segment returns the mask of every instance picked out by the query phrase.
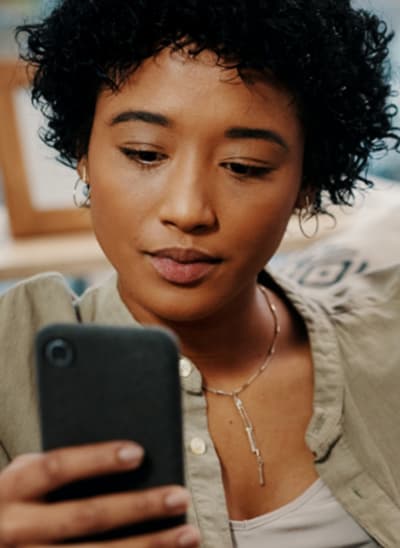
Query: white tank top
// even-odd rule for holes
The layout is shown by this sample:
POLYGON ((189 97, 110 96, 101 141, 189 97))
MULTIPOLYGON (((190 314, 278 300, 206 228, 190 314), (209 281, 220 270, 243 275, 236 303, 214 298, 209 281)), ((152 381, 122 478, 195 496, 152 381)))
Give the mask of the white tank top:
POLYGON ((234 546, 238 548, 368 548, 379 547, 342 507, 336 500, 329 489, 319 478, 298 498, 286 505, 274 511, 249 520, 241 521, 230 520, 234 546))

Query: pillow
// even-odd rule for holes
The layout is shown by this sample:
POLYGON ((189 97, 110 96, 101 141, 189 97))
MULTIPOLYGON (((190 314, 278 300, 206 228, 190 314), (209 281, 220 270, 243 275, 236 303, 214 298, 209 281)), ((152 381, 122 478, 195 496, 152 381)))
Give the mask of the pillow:
MULTIPOLYGON (((334 206, 328 210, 336 217, 337 222, 335 228, 333 220, 326 217, 322 220, 319 232, 313 240, 309 240, 301 234, 297 219, 292 219, 277 256, 271 263, 271 270, 287 275, 306 288, 322 289, 344 283, 352 276, 400 264, 400 243, 398 239, 400 232, 400 183, 377 179, 373 189, 359 195, 353 208, 334 206)), ((316 220, 309 220, 305 229, 314 230, 311 226, 316 220)))

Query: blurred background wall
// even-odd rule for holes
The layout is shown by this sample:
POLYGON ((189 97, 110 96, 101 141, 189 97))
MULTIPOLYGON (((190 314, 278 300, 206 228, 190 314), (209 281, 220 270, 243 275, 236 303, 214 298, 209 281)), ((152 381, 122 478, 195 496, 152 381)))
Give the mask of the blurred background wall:
MULTIPOLYGON (((0 163, 0 293, 19 279, 44 271, 59 271, 65 275, 75 291, 80 292, 90 283, 108 273, 110 268, 90 229, 90 219, 82 220, 83 211, 73 207, 72 190, 76 177, 76 173, 57 162, 54 153, 39 140, 38 129, 43 122, 40 114, 31 107, 28 93, 23 87, 12 92, 12 101, 19 141, 19 146, 15 148, 15 153, 8 147, 8 172, 2 159, 0 163), (28 185, 32 210, 26 211, 25 198, 21 201, 21 185, 28 185), (14 221, 18 219, 29 223, 29 230, 16 234, 14 221), (13 208, 5 203, 5 175, 7 171, 7 191, 13 190, 13 208), (15 180, 10 175, 10 157, 15 164, 15 180), (23 201, 26 215, 21 214, 23 201), (47 198, 51 198, 52 202, 47 204, 47 198)), ((12 62, 17 59, 18 54, 14 36, 14 29, 19 24, 37 20, 47 14, 56 4, 58 0, 0 0, 0 61, 12 62)), ((4 100, 1 121, 3 131, 12 131, 8 144, 13 142, 14 128, 10 126, 10 117, 4 114, 4 100)))
MULTIPOLYGON (((353 6, 373 11, 383 18, 387 23, 390 30, 394 31, 395 35, 390 47, 391 65, 391 75, 393 88, 395 95, 392 100, 397 105, 400 111, 400 0, 353 0, 353 6)), ((382 159, 378 159, 371 163, 371 170, 378 175, 395 180, 400 180, 400 154, 392 153, 382 159)), ((397 125, 400 125, 400 112, 397 117, 397 125)))
POLYGON ((56 0, 0 0, 0 57, 16 55, 16 49, 13 37, 13 27, 28 19, 33 19, 48 12, 56 3, 56 0))

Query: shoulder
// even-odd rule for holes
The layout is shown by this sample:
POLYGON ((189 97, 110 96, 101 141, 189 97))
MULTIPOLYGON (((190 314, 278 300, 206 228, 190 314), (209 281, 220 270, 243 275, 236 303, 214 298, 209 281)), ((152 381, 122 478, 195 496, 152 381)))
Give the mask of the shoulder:
POLYGON ((54 273, 45 273, 25 280, 17 284, 0 296, 0 331, 4 326, 16 323, 20 325, 28 319, 33 322, 32 324, 45 322, 47 315, 50 322, 54 318, 61 320, 63 315, 69 316, 73 311, 73 303, 75 296, 68 287, 64 279, 60 274, 54 273))
POLYGON ((393 310, 396 316, 400 316, 398 305, 400 297, 400 263, 388 267, 372 269, 367 271, 354 273, 343 280, 334 282, 326 286, 318 285, 308 286, 287 271, 280 272, 276 269, 272 269, 272 277, 282 289, 295 306, 314 303, 319 304, 331 317, 337 317, 346 312, 354 313, 359 310, 374 307, 387 307, 393 310))
POLYGON ((69 288, 63 276, 57 272, 46 272, 44 273, 38 274, 22 280, 18 282, 6 291, 0 295, 0 302, 2 302, 6 299, 13 298, 17 298, 23 295, 30 296, 40 295, 50 291, 65 292, 74 295, 74 293, 69 288))
POLYGON ((336 318, 350 314, 356 316, 375 309, 385 310, 385 315, 389 310, 393 315, 393 320, 400 320, 399 299, 400 301, 400 265, 395 265, 385 268, 379 269, 377 268, 361 274, 354 275, 348 278, 345 283, 333 287, 325 293, 320 291, 311 291, 310 293, 314 299, 325 302, 326 307, 332 315, 336 318))
POLYGON ((376 381, 383 383, 388 380, 388 391, 395 387, 397 392, 400 382, 400 348, 398 340, 400 325, 400 266, 394 266, 380 270, 374 270, 364 275, 355 277, 349 283, 333 292, 327 300, 325 307, 334 325, 336 336, 342 352, 345 374, 358 383, 360 389, 364 381, 372 391, 376 388, 376 381))
POLYGON ((0 296, 0 345, 2 356, 0 364, 0 378, 4 379, 6 374, 12 374, 18 369, 27 368, 32 358, 35 334, 41 328, 51 323, 70 322, 76 322, 76 317, 74 306, 75 296, 69 289, 61 275, 52 273, 33 277, 18 284, 0 296))
MULTIPOLYGON (((296 282, 279 277, 277 281, 305 321, 311 345, 314 371, 314 415, 313 428, 320 428, 319 421, 322 416, 329 428, 324 430, 331 448, 339 432, 344 433, 348 452, 350 447, 362 467, 366 470, 391 492, 393 488, 393 478, 400 482, 398 462, 400 431, 399 415, 400 359, 399 331, 400 327, 400 267, 397 265, 347 277, 346 283, 323 289, 307 289, 296 282)), ((322 434, 316 434, 309 435, 309 440, 317 439, 320 444, 322 434)))
POLYGON ((90 288, 78 299, 77 304, 81 320, 85 323, 102 323, 110 325, 134 325, 137 323, 123 302, 119 294, 118 287, 118 279, 115 271, 102 284, 90 288))
MULTIPOLYGON (((44 274, 26 280, 18 284, 0 296, 0 346, 1 350, 0 371, 0 444, 10 459, 18 454, 39 449, 39 439, 37 415, 37 397, 35 384, 34 343, 36 332, 41 328, 51 323, 77 322, 73 303, 75 298, 60 274, 44 274)), ((5 464, 0 453, 0 467, 5 464)))
POLYGON ((9 361, 21 363, 26 361, 23 356, 29 355, 35 334, 41 327, 51 323, 76 321, 74 306, 75 294, 69 289, 61 274, 50 273, 32 277, 17 284, 0 296, 0 346, 2 350, 3 364, 9 361))
POLYGON ((324 354, 323 344, 336 346, 340 355, 341 366, 345 375, 354 378, 360 373, 366 382, 375 382, 377 375, 383 383, 384 378, 395 380, 400 387, 400 347, 398 343, 398 332, 400 328, 400 266, 397 265, 385 268, 372 270, 366 273, 349 276, 345 282, 325 289, 306 288, 297 282, 278 275, 276 280, 305 321, 311 339, 315 342, 315 346, 324 354))

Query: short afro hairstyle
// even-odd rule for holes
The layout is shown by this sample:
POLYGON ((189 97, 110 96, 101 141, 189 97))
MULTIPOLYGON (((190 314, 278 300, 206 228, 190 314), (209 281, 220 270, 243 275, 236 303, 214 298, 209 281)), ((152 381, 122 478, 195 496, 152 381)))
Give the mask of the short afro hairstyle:
POLYGON ((195 54, 207 49, 215 52, 221 66, 236 67, 244 81, 249 69, 272 75, 292 94, 306 133, 303 186, 314 193, 314 211, 324 211, 323 198, 326 194, 334 204, 351 204, 357 183, 372 184, 366 175, 369 159, 376 152, 400 148, 398 129, 392 126, 397 107, 390 103, 391 90, 389 82, 388 45, 392 37, 385 23, 368 11, 353 8, 349 0, 63 0, 43 22, 19 26, 17 33, 21 46, 21 55, 35 70, 33 80, 33 102, 40 106, 49 123, 42 133, 43 140, 58 151, 60 160, 73 168, 87 151, 97 96, 106 86, 115 92, 140 64, 166 47, 179 49, 190 46, 195 54))

